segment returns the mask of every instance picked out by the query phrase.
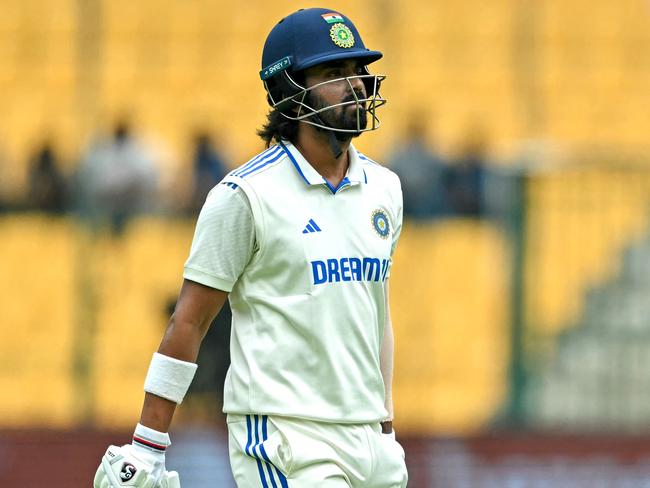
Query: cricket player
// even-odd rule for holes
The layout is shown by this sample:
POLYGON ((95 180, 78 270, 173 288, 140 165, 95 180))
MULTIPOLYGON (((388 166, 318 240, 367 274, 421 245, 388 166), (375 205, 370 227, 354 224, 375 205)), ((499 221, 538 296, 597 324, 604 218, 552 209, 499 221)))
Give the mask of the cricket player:
POLYGON ((131 445, 109 447, 95 476, 95 488, 140 487, 180 487, 178 474, 165 470, 165 451, 170 444, 168 430, 176 405, 181 403, 194 374, 199 347, 210 323, 228 298, 232 309, 231 362, 224 387, 224 410, 227 414, 231 468, 238 487, 288 488, 390 488, 407 486, 404 452, 392 431, 393 407, 392 401, 393 337, 389 308, 388 283, 392 257, 402 226, 402 194, 397 176, 354 149, 351 139, 380 126, 375 110, 385 102, 378 93, 383 76, 370 74, 366 66, 382 57, 380 52, 367 49, 351 19, 333 9, 302 9, 280 20, 268 36, 263 51, 260 75, 271 107, 266 125, 257 133, 267 142, 267 149, 226 176, 209 194, 199 217, 176 308, 145 380, 145 402, 131 445))

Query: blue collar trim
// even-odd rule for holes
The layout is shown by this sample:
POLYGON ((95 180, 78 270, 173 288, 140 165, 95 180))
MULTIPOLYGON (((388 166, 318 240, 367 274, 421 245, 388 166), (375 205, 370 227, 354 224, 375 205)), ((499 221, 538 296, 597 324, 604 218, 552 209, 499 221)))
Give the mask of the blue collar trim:
MULTIPOLYGON (((319 176, 322 181, 333 194, 335 194, 340 190, 350 185, 361 183, 361 178, 352 180, 349 179, 349 174, 344 177, 339 184, 335 187, 321 175, 319 175, 310 165, 309 169, 314 173, 313 177, 318 178, 319 176)), ((287 155, 300 176, 304 180, 306 184, 310 185, 319 184, 319 180, 315 180, 312 182, 307 178, 296 158, 288 147, 281 140, 279 143, 283 152, 287 155)), ((368 180, 364 169, 358 167, 359 163, 358 160, 354 166, 358 169, 354 172, 360 177, 358 170, 360 169, 363 174, 363 180, 366 184, 368 180)), ((350 158, 354 157, 351 153, 350 158)), ((355 149, 354 153, 358 154, 355 149)), ((351 159, 350 164, 353 164, 351 159)), ((348 168, 348 173, 351 171, 348 168)))
POLYGON ((292 154, 291 153, 284 144, 284 143, 280 141, 280 145, 283 149, 290 159, 292 163, 300 175, 307 184, 310 185, 310 183, 303 173, 299 165, 292 154))
POLYGON ((332 193, 332 194, 336 194, 337 192, 345 187, 350 185, 351 183, 347 176, 345 176, 338 185, 339 186, 335 187, 328 181, 323 177, 323 180, 326 185, 332 193))

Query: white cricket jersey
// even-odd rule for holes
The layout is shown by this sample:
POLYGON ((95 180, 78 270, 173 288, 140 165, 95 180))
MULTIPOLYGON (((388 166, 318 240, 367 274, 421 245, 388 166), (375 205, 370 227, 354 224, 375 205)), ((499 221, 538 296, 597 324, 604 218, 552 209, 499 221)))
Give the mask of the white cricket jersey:
POLYGON ((380 353, 386 316, 385 289, 393 252, 402 226, 402 198, 399 180, 395 174, 359 153, 350 144, 348 173, 335 189, 307 162, 293 145, 285 141, 268 149, 228 175, 210 194, 199 218, 190 256, 185 267, 184 278, 229 292, 232 311, 231 360, 224 391, 224 411, 228 413, 278 415, 343 423, 374 422, 386 418, 384 385, 380 369, 380 353))

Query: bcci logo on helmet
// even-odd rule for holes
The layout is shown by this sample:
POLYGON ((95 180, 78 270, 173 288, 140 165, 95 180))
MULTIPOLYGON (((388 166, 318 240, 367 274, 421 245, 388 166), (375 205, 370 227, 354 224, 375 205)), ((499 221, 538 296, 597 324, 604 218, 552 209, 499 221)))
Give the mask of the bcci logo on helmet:
POLYGON ((355 41, 354 36, 351 30, 345 25, 341 23, 336 23, 331 27, 330 32, 330 36, 333 42, 338 46, 342 48, 350 48, 354 46, 355 41))
POLYGON ((121 480, 124 481, 128 481, 132 479, 135 475, 137 473, 137 469, 134 465, 125 462, 122 467, 119 475, 121 480))

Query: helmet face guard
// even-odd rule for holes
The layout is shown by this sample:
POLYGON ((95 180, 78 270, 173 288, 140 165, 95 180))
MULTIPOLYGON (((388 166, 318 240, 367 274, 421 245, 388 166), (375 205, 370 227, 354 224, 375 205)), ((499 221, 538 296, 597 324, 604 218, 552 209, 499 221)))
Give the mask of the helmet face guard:
POLYGON ((385 75, 372 75, 364 66, 364 74, 328 80, 306 88, 292 78, 288 71, 283 71, 274 77, 274 83, 270 84, 267 79, 263 82, 268 95, 268 100, 271 106, 279 111, 286 119, 300 121, 322 129, 336 132, 354 134, 375 130, 380 127, 381 123, 376 113, 376 109, 385 104, 386 100, 379 93, 381 82, 385 79, 385 75), (353 99, 321 107, 314 107, 309 104, 311 91, 326 85, 346 82, 353 99), (331 126, 325 123, 320 115, 339 108, 343 109, 350 106, 355 106, 356 122, 356 127, 352 129, 331 126), (362 98, 354 89, 352 84, 355 79, 361 80, 365 87, 366 95, 362 98), (369 114, 370 120, 366 120, 366 124, 362 123, 362 112, 369 114))

